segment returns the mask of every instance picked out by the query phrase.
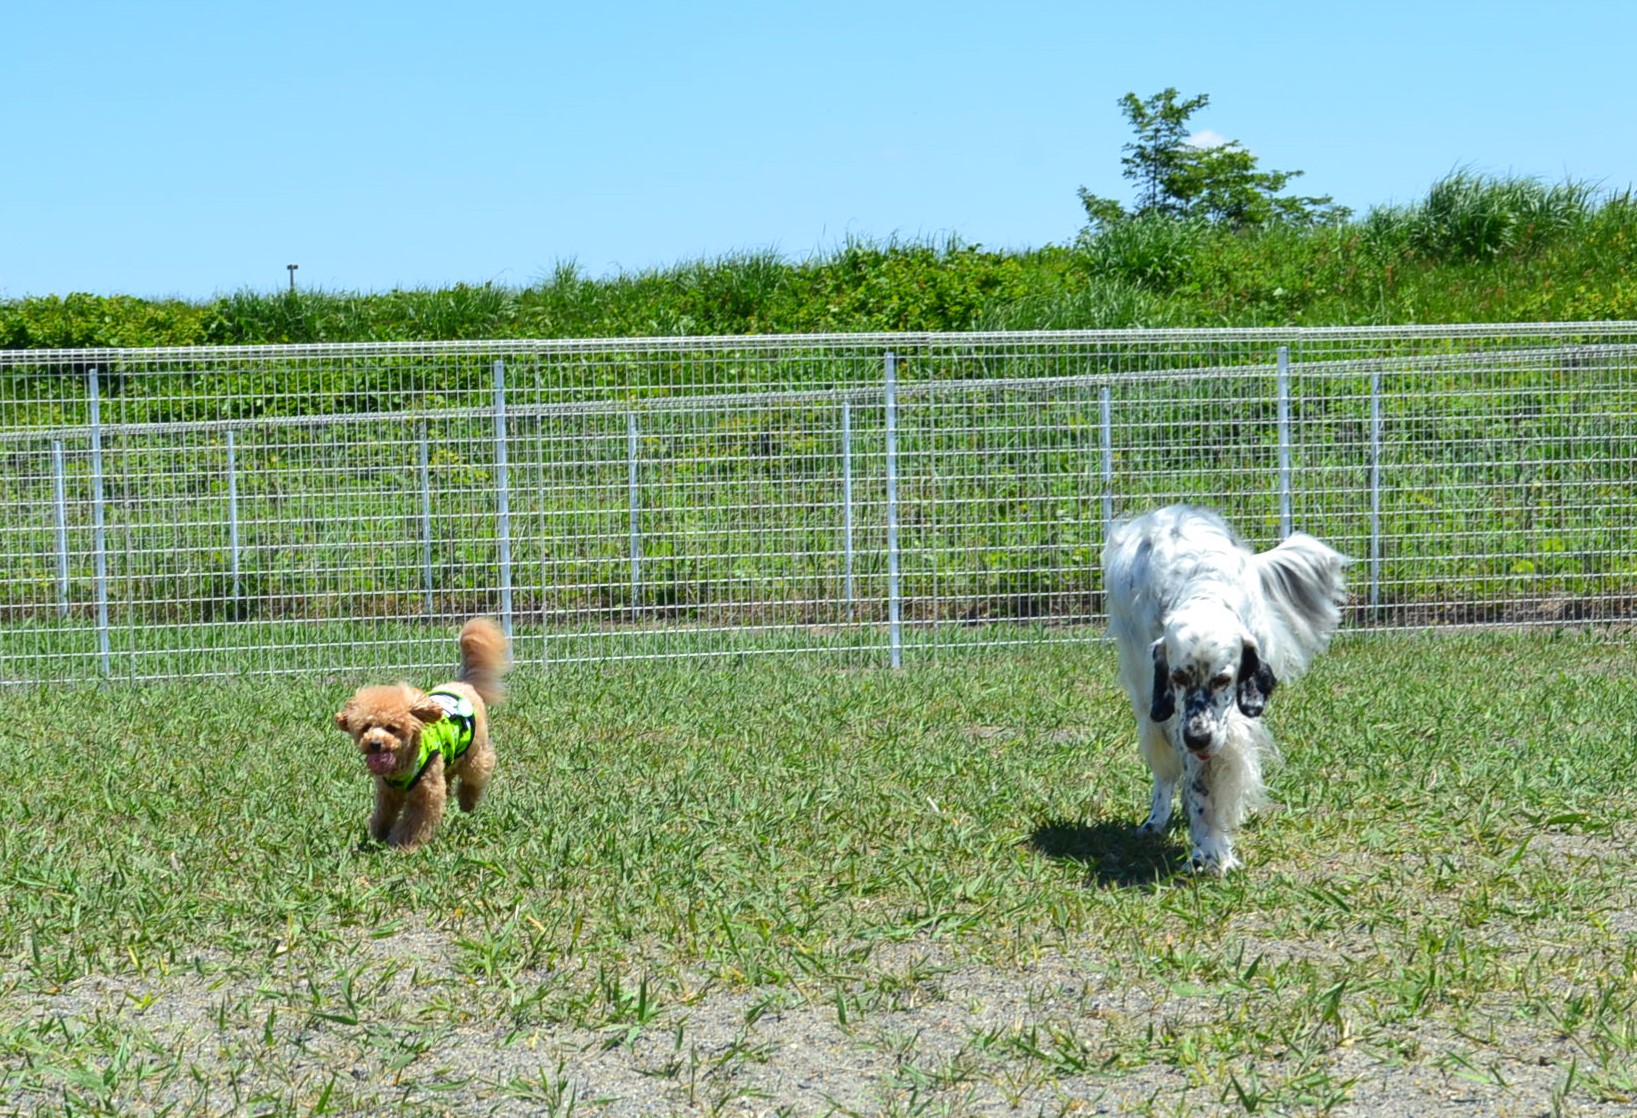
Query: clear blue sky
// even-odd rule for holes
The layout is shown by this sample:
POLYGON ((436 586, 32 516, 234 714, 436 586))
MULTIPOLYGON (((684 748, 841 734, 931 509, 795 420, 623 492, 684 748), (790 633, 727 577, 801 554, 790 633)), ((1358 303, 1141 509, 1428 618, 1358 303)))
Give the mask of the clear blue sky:
POLYGON ((829 251, 847 239, 958 237, 993 248, 1022 248, 1069 241, 1083 222, 1075 188, 1129 199, 1118 161, 1129 131, 1115 104, 1127 90, 1146 96, 1169 86, 1212 96, 1198 128, 1244 142, 1268 169, 1305 169, 1295 188, 1363 209, 1420 198, 1432 181, 1458 167, 1623 188, 1637 182, 1637 3, 1119 3, 944 2, 522 3, 458 2, 60 3, 11 4, 0 43, 0 102, 6 109, 0 176, 0 299, 81 291, 203 299, 233 290, 284 288, 293 262, 301 285, 364 291, 470 283, 532 284, 567 259, 597 276, 770 247, 793 259, 829 251))

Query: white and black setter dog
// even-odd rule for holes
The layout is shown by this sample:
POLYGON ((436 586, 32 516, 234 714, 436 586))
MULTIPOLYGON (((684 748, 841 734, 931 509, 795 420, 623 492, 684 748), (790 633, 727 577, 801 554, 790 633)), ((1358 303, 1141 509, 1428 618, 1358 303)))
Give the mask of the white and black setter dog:
POLYGON ((1258 554, 1245 546, 1216 512, 1176 504, 1114 526, 1103 559, 1111 633, 1117 645, 1121 679, 1136 713, 1140 748, 1154 778, 1151 808, 1141 830, 1158 833, 1168 824, 1177 787, 1181 785, 1195 869, 1222 874, 1238 865, 1232 846, 1232 834, 1263 799, 1262 761, 1277 754, 1262 717, 1276 686, 1303 673, 1337 628, 1346 594, 1343 572, 1350 560, 1312 536, 1297 532, 1274 549, 1258 554))

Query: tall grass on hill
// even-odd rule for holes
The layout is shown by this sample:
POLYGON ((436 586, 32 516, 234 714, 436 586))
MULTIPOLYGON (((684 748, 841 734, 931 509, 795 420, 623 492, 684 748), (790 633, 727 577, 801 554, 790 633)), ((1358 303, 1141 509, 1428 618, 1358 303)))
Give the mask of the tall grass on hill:
POLYGON ((1197 218, 1171 217, 1156 214, 1136 217, 1107 226, 1095 235, 1084 237, 1080 243, 1086 269, 1101 278, 1122 281, 1159 293, 1175 292, 1188 281, 1197 257, 1215 229, 1209 223, 1197 218))
POLYGON ((1589 185, 1574 181, 1550 185, 1531 178, 1489 178, 1460 170, 1434 183, 1423 202, 1402 207, 1386 206, 1373 209, 1363 224, 1372 249, 1386 256, 1412 251, 1434 260, 1453 261, 1486 259, 1513 252, 1526 253, 1574 234, 1595 214, 1594 191, 1589 185))

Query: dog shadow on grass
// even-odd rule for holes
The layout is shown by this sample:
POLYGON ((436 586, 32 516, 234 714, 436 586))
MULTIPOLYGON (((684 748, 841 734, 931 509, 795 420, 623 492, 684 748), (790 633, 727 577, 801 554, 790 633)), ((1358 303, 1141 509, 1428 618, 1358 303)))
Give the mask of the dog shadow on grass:
POLYGON ((1128 819, 1091 821, 1052 819, 1037 824, 1027 841, 1032 849, 1051 859, 1084 867, 1088 874, 1088 884, 1098 888, 1141 888, 1163 884, 1183 873, 1188 866, 1185 854, 1169 836, 1141 833, 1128 819))

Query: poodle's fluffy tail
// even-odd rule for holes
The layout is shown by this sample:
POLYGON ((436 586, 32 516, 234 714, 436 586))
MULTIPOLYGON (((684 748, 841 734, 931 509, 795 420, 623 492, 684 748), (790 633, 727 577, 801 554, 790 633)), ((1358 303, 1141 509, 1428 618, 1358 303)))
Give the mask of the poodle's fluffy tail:
POLYGON ((511 666, 509 643, 501 627, 489 617, 478 617, 467 622, 458 637, 461 654, 460 681, 471 685, 488 705, 496 705, 504 699, 505 691, 502 678, 511 666))

